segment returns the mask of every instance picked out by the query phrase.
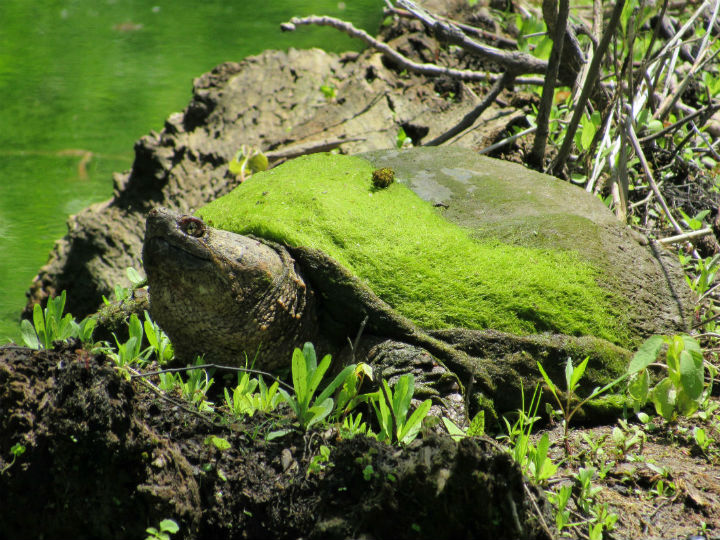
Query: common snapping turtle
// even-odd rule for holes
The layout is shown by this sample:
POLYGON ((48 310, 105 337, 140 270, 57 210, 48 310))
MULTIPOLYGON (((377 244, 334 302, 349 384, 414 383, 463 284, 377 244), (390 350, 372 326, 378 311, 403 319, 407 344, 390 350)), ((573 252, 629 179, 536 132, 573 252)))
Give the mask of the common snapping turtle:
POLYGON ((363 328, 369 351, 391 365, 395 354, 431 354, 501 409, 516 407, 521 382, 528 389, 537 378, 535 359, 543 360, 551 374, 560 372, 566 356, 592 355, 587 384, 602 384, 623 370, 630 348, 651 334, 686 330, 692 298, 673 259, 636 241, 596 199, 567 184, 512 164, 484 158, 460 148, 375 152, 356 157, 312 155, 256 175, 229 194, 198 211, 202 219, 156 208, 148 217, 143 257, 150 288, 151 314, 169 335, 181 361, 204 353, 206 359, 236 365, 258 356, 256 365, 269 369, 287 366, 292 348, 308 340, 336 352, 363 328), (393 168, 397 181, 384 189, 373 186, 372 171, 380 166, 393 168))

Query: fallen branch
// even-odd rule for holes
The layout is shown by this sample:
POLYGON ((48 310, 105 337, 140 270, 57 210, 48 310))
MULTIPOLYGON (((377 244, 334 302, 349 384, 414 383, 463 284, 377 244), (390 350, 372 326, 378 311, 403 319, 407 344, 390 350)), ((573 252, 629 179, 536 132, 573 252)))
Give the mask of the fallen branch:
POLYGON ((508 52, 476 42, 470 38, 456 25, 440 20, 425 10, 419 7, 410 0, 398 0, 398 4, 414 15, 432 32, 437 39, 460 47, 482 58, 499 64, 516 75, 520 73, 545 73, 547 69, 547 62, 523 52, 508 52))
POLYGON ((658 239, 657 242, 664 245, 677 243, 697 238, 713 235, 713 230, 708 227, 702 229, 681 234, 669 237, 658 239))
POLYGON ((510 72, 505 72, 499 80, 497 80, 483 101, 463 117, 459 123, 445 133, 426 143, 422 146, 436 146, 445 142, 473 125, 479 116, 492 104, 503 89, 512 85, 514 77, 510 72))
MULTIPOLYGON (((415 62, 395 50, 386 44, 374 38, 363 30, 355 27, 350 23, 332 17, 311 15, 303 18, 294 17, 288 22, 281 24, 281 30, 286 31, 294 31, 297 26, 309 25, 328 26, 338 29, 351 37, 360 39, 370 46, 381 52, 389 59, 397 64, 400 68, 432 77, 444 76, 469 81, 483 81, 489 78, 488 73, 469 70, 463 70, 443 67, 432 64, 415 62)), ((547 66, 546 62, 522 53, 509 53, 492 47, 484 46, 466 37, 459 29, 454 29, 466 39, 461 40, 469 46, 473 46, 476 53, 516 73, 544 73, 547 66)), ((448 32, 453 33, 452 26, 438 21, 444 28, 449 27, 448 32)))

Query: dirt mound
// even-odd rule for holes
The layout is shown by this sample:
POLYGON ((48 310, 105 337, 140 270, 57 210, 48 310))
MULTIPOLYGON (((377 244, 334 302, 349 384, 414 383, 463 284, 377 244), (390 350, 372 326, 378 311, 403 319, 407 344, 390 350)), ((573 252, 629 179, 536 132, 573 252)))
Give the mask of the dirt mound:
POLYGON ((181 526, 178 538, 381 538, 406 537, 461 538, 548 538, 546 523, 553 523, 549 507, 537 489, 527 485, 512 458, 489 440, 465 440, 458 444, 447 438, 428 436, 411 444, 404 452, 369 438, 339 439, 337 432, 293 432, 268 442, 269 418, 256 416, 251 422, 224 425, 217 417, 199 414, 181 403, 156 394, 138 379, 126 380, 106 359, 70 345, 54 351, 37 351, 16 347, 0 348, 0 471, 9 464, 10 448, 20 442, 27 450, 0 477, 0 537, 142 538, 145 528, 171 517, 181 526), (330 449, 330 460, 309 472, 309 466, 323 444, 330 449), (212 435, 228 440, 230 447, 222 451, 205 439, 212 435))

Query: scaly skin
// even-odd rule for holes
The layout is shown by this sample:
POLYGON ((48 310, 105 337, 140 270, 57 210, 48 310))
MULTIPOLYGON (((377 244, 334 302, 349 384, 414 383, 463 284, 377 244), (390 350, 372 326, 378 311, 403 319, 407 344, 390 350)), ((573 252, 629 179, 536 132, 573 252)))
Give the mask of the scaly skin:
POLYGON ((179 362, 190 362, 203 353, 206 361, 230 365, 245 365, 246 357, 250 362, 257 356, 259 366, 270 370, 288 365, 288 351, 317 337, 317 317, 312 293, 296 268, 294 260, 283 247, 209 227, 197 217, 179 215, 160 207, 148 213, 143 259, 150 289, 150 311, 153 318, 171 338, 179 362))

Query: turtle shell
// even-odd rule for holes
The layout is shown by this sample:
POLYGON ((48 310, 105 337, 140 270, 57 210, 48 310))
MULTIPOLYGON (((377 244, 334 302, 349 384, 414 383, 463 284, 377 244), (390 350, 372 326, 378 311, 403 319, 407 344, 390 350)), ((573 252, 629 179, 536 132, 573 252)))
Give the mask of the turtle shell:
POLYGON ((618 222, 599 199, 570 184, 512 163, 490 159, 458 147, 374 151, 354 157, 322 154, 303 157, 254 176, 230 193, 200 210, 198 214, 215 227, 280 242, 306 261, 305 275, 321 293, 325 309, 341 313, 353 305, 367 305, 367 297, 341 298, 324 264, 311 264, 314 253, 336 262, 403 317, 425 330, 490 329, 524 335, 548 332, 577 336, 592 335, 625 347, 633 347, 650 334, 686 331, 693 299, 672 256, 646 241, 642 244, 627 227, 618 222), (374 185, 372 172, 379 168, 392 168, 396 181, 383 189, 374 185))

